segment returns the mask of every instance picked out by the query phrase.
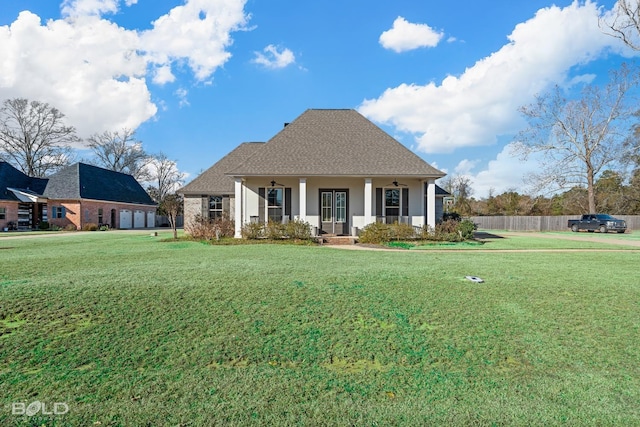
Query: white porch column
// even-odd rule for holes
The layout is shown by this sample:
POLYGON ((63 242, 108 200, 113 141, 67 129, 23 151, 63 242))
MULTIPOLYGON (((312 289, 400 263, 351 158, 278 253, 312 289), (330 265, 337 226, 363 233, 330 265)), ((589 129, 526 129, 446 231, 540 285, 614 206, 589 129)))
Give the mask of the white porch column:
POLYGON ((429 179, 427 186, 427 225, 432 228, 435 228, 436 224, 435 207, 435 179, 429 179))
POLYGON ((372 183, 372 178, 365 178, 364 199, 364 220, 365 226, 369 224, 374 222, 372 215, 372 190, 373 192, 372 183))
POLYGON ((235 181, 235 219, 234 217, 235 225, 235 231, 234 238, 242 238, 242 228, 243 224, 242 217, 243 219, 242 195, 242 178, 237 178, 236 176, 235 181))
POLYGON ((299 213, 300 221, 306 222, 306 203, 307 199, 306 194, 306 178, 299 178, 299 213))

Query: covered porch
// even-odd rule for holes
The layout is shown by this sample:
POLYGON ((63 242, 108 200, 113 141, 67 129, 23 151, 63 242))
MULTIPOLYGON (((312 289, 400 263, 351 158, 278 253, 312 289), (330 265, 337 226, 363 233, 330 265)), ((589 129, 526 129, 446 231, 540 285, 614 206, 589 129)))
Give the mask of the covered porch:
POLYGON ((248 177, 235 177, 234 211, 235 229, 235 237, 241 237, 243 225, 252 222, 265 223, 269 221, 284 222, 295 220, 307 222, 318 235, 352 235, 355 229, 361 229, 372 222, 403 223, 418 227, 426 225, 434 228, 437 220, 435 177, 315 177, 259 176, 248 177))

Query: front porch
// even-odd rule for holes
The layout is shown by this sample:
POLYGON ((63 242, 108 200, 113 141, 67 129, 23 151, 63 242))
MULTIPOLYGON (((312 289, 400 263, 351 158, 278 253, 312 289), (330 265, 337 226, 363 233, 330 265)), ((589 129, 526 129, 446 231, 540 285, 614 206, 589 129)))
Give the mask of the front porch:
POLYGON ((323 177, 302 178, 286 177, 236 177, 235 182, 234 204, 235 237, 240 238, 243 225, 252 222, 264 223, 269 221, 284 222, 296 219, 309 223, 316 235, 353 235, 355 229, 363 229, 366 225, 376 222, 409 224, 415 227, 435 226, 437 219, 435 178, 423 178, 407 177, 403 178, 375 177, 370 178, 348 177, 337 178, 323 177))

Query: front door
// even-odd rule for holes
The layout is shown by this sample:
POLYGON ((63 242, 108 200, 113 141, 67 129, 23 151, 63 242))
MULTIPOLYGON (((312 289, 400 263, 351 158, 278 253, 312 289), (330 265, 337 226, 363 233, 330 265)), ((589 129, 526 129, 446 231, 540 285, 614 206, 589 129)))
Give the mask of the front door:
POLYGON ((334 235, 348 234, 348 190, 328 189, 320 189, 321 232, 324 234, 336 234, 334 235))

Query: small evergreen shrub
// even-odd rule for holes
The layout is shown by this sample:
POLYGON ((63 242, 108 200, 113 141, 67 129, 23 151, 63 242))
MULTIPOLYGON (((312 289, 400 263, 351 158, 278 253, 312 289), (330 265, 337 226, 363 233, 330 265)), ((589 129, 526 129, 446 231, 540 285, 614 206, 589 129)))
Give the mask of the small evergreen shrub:
POLYGON ((48 230, 50 229, 50 225, 47 221, 43 221, 38 224, 38 229, 41 230, 48 230))
POLYGON ((461 221, 458 227, 458 230, 461 235, 461 237, 465 240, 473 239, 474 235, 474 231, 477 229, 476 224, 471 221, 471 220, 466 219, 462 221, 461 221))

